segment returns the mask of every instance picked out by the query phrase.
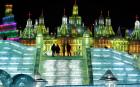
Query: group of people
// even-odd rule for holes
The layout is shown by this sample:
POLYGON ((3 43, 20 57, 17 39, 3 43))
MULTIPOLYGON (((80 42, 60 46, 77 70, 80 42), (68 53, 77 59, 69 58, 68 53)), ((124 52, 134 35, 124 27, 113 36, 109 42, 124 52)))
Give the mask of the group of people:
POLYGON ((60 50, 60 48, 58 44, 57 45, 53 44, 51 48, 52 52, 52 56, 56 56, 55 55, 56 52, 57 56, 59 56, 60 50))
MULTIPOLYGON (((67 44, 63 44, 62 47, 63 56, 65 56, 65 52, 67 52, 67 56, 71 56, 71 46, 68 42, 67 44)), ((59 56, 60 54, 60 48, 58 44, 57 45, 53 44, 51 48, 52 52, 52 56, 56 56, 55 55, 59 56)))

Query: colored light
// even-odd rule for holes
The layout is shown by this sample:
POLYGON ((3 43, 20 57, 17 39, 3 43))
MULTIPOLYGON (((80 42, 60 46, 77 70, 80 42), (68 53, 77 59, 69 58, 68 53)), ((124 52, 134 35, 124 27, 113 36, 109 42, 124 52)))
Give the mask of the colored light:
POLYGON ((19 40, 19 37, 14 37, 16 38, 7 38, 7 40, 19 40))
POLYGON ((1 31, 14 30, 16 30, 16 23, 14 21, 13 23, 0 25, 0 31, 1 31))

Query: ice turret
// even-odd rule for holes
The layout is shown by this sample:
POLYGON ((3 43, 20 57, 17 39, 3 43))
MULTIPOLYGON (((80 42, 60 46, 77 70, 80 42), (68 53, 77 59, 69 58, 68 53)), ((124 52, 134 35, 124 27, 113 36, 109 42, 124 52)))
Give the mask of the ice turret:
POLYGON ((136 19, 134 29, 130 37, 132 40, 140 40, 140 23, 138 19, 138 16, 136 16, 136 19))
POLYGON ((33 28, 32 21, 30 17, 30 16, 31 15, 29 11, 29 18, 28 18, 26 26, 24 30, 23 29, 23 34, 22 38, 24 38, 28 39, 35 38, 35 34, 33 28))

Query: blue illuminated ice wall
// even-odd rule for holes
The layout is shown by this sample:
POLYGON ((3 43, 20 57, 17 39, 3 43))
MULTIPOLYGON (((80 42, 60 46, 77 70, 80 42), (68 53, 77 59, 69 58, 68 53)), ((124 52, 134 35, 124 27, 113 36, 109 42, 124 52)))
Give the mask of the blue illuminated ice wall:
POLYGON ((5 71, 11 75, 12 76, 16 75, 17 74, 26 74, 32 76, 34 75, 34 70, 36 55, 36 48, 32 47, 28 47, 21 44, 17 42, 4 40, 0 40, 0 69, 5 71))
MULTIPOLYGON (((127 85, 131 85, 130 86, 134 84, 134 85, 136 84, 140 84, 140 69, 137 68, 136 63, 134 60, 133 56, 128 54, 128 53, 123 52, 119 52, 112 49, 96 48, 91 48, 91 59, 92 67, 93 83, 95 85, 102 85, 103 83, 100 79, 104 74, 107 70, 111 70, 112 72, 118 80, 117 84, 127 85)), ((129 87, 129 86, 125 86, 128 87, 129 87)), ((140 86, 135 86, 138 87, 140 86)), ((124 85, 123 87, 125 87, 124 85)))

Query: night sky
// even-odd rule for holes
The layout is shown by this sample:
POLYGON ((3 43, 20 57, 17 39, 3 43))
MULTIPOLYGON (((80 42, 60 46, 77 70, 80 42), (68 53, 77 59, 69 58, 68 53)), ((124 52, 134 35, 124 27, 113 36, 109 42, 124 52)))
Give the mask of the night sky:
MULTIPOLYGON (((4 5, 7 3, 12 3, 14 7, 13 8, 13 14, 15 15, 15 19, 17 23, 18 27, 24 28, 26 24, 26 20, 28 19, 28 14, 30 10, 31 14, 31 18, 34 20, 38 18, 40 16, 42 8, 44 11, 45 21, 45 25, 50 27, 50 29, 52 32, 55 28, 56 27, 61 25, 61 19, 63 15, 63 11, 65 7, 66 11, 66 15, 68 16, 71 16, 72 12, 72 8, 74 3, 74 0, 0 0, 0 21, 4 15, 4 5)), ((136 14, 139 16, 140 16, 140 7, 139 3, 133 0, 132 1, 122 2, 123 0, 83 0, 77 0, 77 2, 79 9, 79 15, 82 16, 84 24, 88 26, 94 23, 94 20, 98 18, 102 9, 103 13, 104 18, 105 17, 107 16, 107 12, 108 10, 110 11, 110 15, 112 19, 112 24, 114 29, 116 30, 118 27, 119 26, 129 28, 133 28, 136 14)))

